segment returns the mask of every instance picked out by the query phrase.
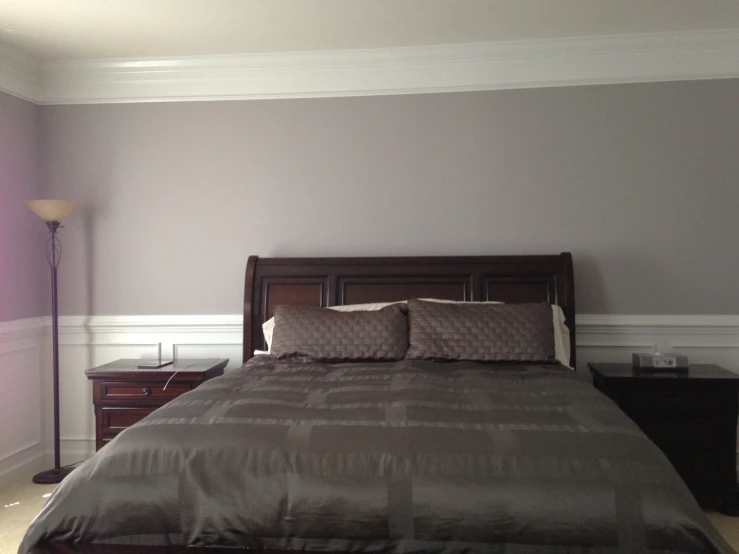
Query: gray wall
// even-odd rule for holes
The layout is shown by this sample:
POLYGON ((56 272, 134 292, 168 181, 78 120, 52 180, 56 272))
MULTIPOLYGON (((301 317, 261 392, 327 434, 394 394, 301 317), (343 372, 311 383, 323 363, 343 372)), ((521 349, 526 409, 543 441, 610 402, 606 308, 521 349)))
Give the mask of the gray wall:
POLYGON ((41 197, 41 185, 38 168, 40 160, 40 108, 31 103, 0 92, 0 322, 38 316, 48 313, 46 301, 49 275, 44 255, 46 226, 26 206, 27 200, 41 197))
POLYGON ((739 104, 739 80, 712 81, 358 98, 43 107, 45 177, 55 194, 80 200, 86 207, 68 219, 62 279, 65 314, 135 314, 240 313, 246 255, 428 255, 574 252, 579 313, 739 313, 739 104))

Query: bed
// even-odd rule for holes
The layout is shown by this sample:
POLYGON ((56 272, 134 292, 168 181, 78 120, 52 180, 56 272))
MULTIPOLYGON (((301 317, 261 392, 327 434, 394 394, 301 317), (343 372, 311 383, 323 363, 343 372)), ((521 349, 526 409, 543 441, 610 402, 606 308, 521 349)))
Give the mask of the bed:
POLYGON ((233 552, 235 548, 277 552, 524 552, 730 552, 664 456, 616 406, 565 365, 405 359, 388 361, 332 362, 253 355, 266 347, 261 326, 282 306, 338 306, 421 298, 530 305, 543 302, 560 306, 569 328, 570 366, 575 367, 575 304, 571 255, 397 258, 249 258, 244 284, 244 366, 179 397, 122 433, 60 485, 29 529, 19 552, 37 554, 83 552, 133 554, 164 552, 233 552))

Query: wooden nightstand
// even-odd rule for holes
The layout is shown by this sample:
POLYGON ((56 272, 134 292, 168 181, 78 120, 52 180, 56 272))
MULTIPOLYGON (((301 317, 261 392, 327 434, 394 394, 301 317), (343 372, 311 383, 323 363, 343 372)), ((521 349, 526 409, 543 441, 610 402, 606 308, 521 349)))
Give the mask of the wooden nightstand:
POLYGON ((737 504, 737 421, 739 406, 739 375, 715 365, 693 365, 687 373, 636 372, 630 364, 592 363, 587 365, 592 372, 594 385, 616 402, 619 406, 667 456, 698 500, 705 504, 721 504, 726 512, 736 516, 737 504))
POLYGON ((123 430, 131 426, 171 400, 210 379, 222 375, 229 359, 187 359, 177 360, 175 364, 158 369, 145 370, 135 367, 144 360, 122 359, 86 371, 86 375, 93 383, 93 399, 96 421, 96 449, 98 450, 123 430), (165 384, 174 375, 165 390, 165 384))

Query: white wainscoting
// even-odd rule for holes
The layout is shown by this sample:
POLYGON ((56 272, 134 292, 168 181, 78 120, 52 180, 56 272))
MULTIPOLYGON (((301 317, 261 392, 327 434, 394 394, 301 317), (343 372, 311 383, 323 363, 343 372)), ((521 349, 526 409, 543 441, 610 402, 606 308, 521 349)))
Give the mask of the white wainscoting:
MULTIPOLYGON (((155 358, 159 342, 166 357, 176 350, 178 358, 230 358, 229 370, 241 365, 242 315, 198 316, 68 316, 60 318, 61 414, 62 462, 69 463, 89 457, 94 452, 94 418, 91 400, 91 387, 84 373, 86 369, 121 358, 155 358)), ((50 459, 51 447, 51 378, 49 318, 0 323, 0 376, 2 433, 0 437, 0 480, 20 467, 50 459)), ((577 318, 578 369, 585 372, 588 361, 629 361, 632 351, 668 351, 673 349, 686 352, 694 363, 705 362, 718 363, 739 373, 739 316, 600 315, 584 314, 577 318)))
POLYGON ((42 371, 42 361, 44 357, 44 343, 47 318, 41 317, 0 323, 0 486, 11 479, 19 472, 42 468, 47 448, 45 442, 45 377, 42 371))
POLYGON ((577 316, 578 369, 586 370, 587 361, 630 361, 631 352, 660 352, 679 351, 688 355, 691 363, 715 363, 739 373, 739 316, 729 315, 597 315, 585 314, 577 316))
POLYGON ((92 406, 92 388, 84 373, 86 369, 123 358, 157 358, 158 343, 162 343, 162 358, 171 359, 174 350, 178 359, 189 358, 230 358, 228 369, 241 366, 242 315, 205 316, 69 316, 60 318, 60 338, 61 394, 62 402, 61 443, 62 457, 70 463, 90 456, 94 451, 94 416, 92 406))

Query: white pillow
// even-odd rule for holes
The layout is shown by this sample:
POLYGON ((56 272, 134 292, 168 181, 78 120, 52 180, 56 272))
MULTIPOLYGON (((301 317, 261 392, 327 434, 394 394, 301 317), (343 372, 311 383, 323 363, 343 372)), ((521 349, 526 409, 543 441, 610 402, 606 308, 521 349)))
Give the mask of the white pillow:
POLYGON ((419 300, 429 302, 441 303, 452 304, 468 304, 466 303, 474 304, 502 304, 505 302, 497 301, 485 301, 481 302, 463 301, 449 300, 445 299, 425 298, 419 298, 419 300))
POLYGON ((552 305, 555 342, 555 358, 563 365, 571 369, 575 369, 570 366, 571 345, 570 340, 570 332, 569 328, 566 324, 566 319, 562 308, 558 305, 552 305))
MULTIPOLYGON (((570 332, 565 322, 566 321, 563 310, 557 305, 552 305, 555 351, 555 358, 563 365, 571 369, 570 362, 570 332)), ((390 305, 400 303, 407 303, 407 301, 394 302, 355 304, 336 306, 328 308, 338 311, 350 312, 353 311, 372 311, 379 310, 390 305)), ((271 345, 274 328, 274 318, 269 318, 262 326, 264 336, 267 346, 267 353, 271 352, 271 345)), ((441 303, 465 303, 465 301, 461 301, 427 298, 423 298, 419 300, 441 303)), ((503 302, 493 301, 476 303, 500 304, 503 302)), ((254 353, 264 354, 264 351, 258 350, 254 353)))
MULTIPOLYGON (((271 346, 272 338, 274 327, 274 316, 262 324, 262 328, 264 337, 267 347, 266 351, 268 354, 271 350, 271 346)), ((265 351, 255 350, 255 356, 257 352, 261 353, 265 351)))
POLYGON ((407 304, 406 300, 403 301, 375 303, 353 304, 348 305, 332 306, 328 308, 330 309, 343 312, 362 311, 376 311, 394 304, 407 304))

